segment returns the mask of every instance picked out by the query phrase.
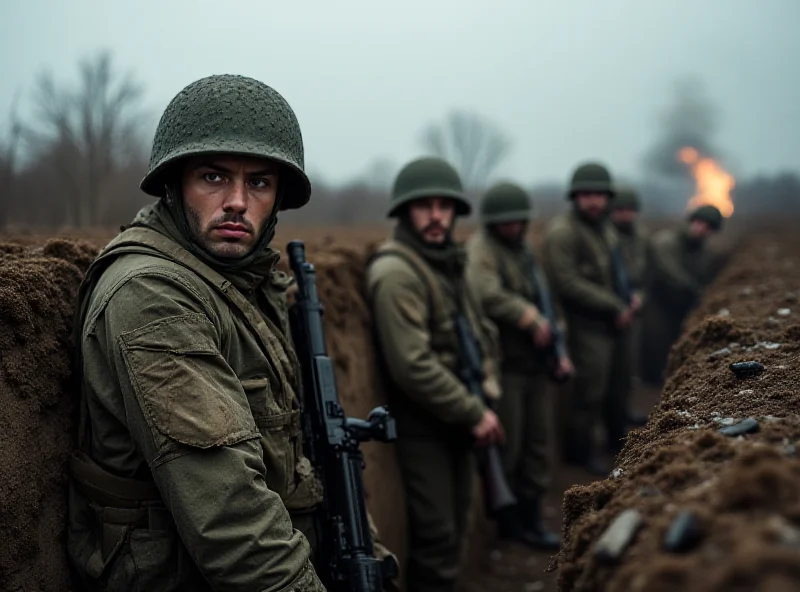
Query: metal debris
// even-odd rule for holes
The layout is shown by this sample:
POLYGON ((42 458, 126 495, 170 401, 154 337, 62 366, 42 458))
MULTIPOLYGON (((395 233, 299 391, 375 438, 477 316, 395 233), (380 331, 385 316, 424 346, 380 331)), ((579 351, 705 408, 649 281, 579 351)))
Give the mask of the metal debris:
POLYGON ((747 418, 734 425, 724 427, 719 430, 720 433, 727 436, 732 437, 740 436, 746 434, 756 432, 759 430, 759 424, 757 420, 753 418, 747 418))
POLYGON ((695 546, 702 536, 702 529, 698 518, 690 510, 681 510, 671 523, 663 539, 663 545, 666 550, 673 552, 680 552, 688 550, 695 546))
POLYGON ((598 561, 610 563, 618 560, 632 541, 642 522, 642 515, 637 509, 626 509, 617 515, 598 540, 595 546, 594 555, 598 561))
POLYGON ((729 366, 730 368, 738 378, 754 377, 760 374, 764 371, 764 365, 755 361, 746 361, 744 362, 739 362, 733 363, 729 366))

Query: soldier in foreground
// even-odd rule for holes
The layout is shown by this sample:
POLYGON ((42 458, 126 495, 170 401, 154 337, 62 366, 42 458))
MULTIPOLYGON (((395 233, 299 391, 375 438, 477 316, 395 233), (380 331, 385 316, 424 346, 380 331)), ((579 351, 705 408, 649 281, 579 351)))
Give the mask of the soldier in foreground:
POLYGON ((502 396, 495 407, 506 434, 506 442, 502 448, 503 462, 506 477, 518 500, 517 514, 505 514, 497 524, 500 538, 520 540, 536 548, 557 550, 560 544, 558 535, 547 530, 542 522, 541 501, 550 484, 548 437, 553 423, 548 394, 550 372, 561 378, 570 376, 573 369, 565 350, 561 333, 543 302, 543 298, 550 300, 550 294, 531 247, 525 238, 532 212, 531 199, 521 187, 510 183, 500 183, 490 188, 482 199, 480 214, 482 228, 468 240, 468 277, 474 292, 479 296, 483 310, 498 327, 502 354, 502 396))
POLYGON ((80 292, 76 333, 80 387, 80 423, 76 453, 72 457, 67 550, 79 578, 91 589, 122 591, 275 590, 324 591, 312 563, 316 544, 311 514, 324 494, 305 454, 299 412, 301 375, 288 328, 286 294, 290 279, 275 268, 280 253, 270 248, 279 211, 303 207, 310 200, 310 183, 303 170, 304 150, 297 118, 281 95, 259 81, 239 76, 223 75, 204 78, 187 86, 169 103, 156 129, 149 169, 140 187, 159 200, 139 211, 133 223, 105 247, 88 271, 80 292))
MULTIPOLYGON (((618 233, 621 254, 627 273, 631 290, 643 303, 645 274, 647 265, 648 239, 648 232, 638 220, 640 214, 641 202, 638 193, 633 187, 627 185, 617 186, 616 193, 611 205, 610 217, 618 233)), ((632 349, 631 360, 632 373, 637 376, 639 365, 638 360, 639 344, 641 340, 641 317, 637 314, 631 324, 631 337, 630 341, 632 349)), ((628 423, 635 425, 644 425, 647 418, 634 413, 626 402, 627 415, 628 423)))
MULTIPOLYGON (((464 276, 466 258, 464 250, 452 240, 456 216, 467 216, 472 208, 464 196, 459 174, 446 162, 436 158, 422 158, 408 163, 395 178, 388 215, 397 219, 392 238, 379 247, 367 270, 367 290, 380 358, 388 384, 388 400, 397 424, 398 438, 396 448, 407 499, 409 522, 409 549, 405 587, 416 592, 451 591, 456 587, 475 470, 474 443, 501 442, 504 433, 496 415, 477 397, 470 393, 457 375, 458 349, 453 319, 458 310, 467 315, 484 353, 491 350, 491 337, 481 321, 480 314, 468 292, 464 276)), ((499 396, 499 387, 489 374, 484 390, 499 396)))
POLYGON ((625 407, 631 385, 630 326, 639 308, 638 296, 630 293, 619 250, 617 233, 608 219, 609 205, 614 196, 611 177, 604 165, 588 163, 576 167, 571 180, 567 197, 573 202, 571 210, 555 218, 549 225, 543 247, 545 263, 553 290, 561 303, 568 329, 568 347, 577 372, 565 428, 565 461, 571 464, 577 464, 596 474, 607 474, 607 467, 600 463, 593 442, 594 428, 601 416, 605 427, 607 446, 612 455, 618 453, 622 446, 627 422, 625 407))
POLYGON ((712 280, 713 263, 706 247, 707 239, 722 228, 723 219, 720 211, 714 206, 706 205, 697 208, 690 213, 687 221, 678 228, 662 230, 654 235, 650 246, 645 304, 642 321, 641 366, 641 377, 645 383, 659 387, 663 382, 663 374, 670 348, 680 335, 683 323, 687 315, 698 302, 703 289, 712 280))

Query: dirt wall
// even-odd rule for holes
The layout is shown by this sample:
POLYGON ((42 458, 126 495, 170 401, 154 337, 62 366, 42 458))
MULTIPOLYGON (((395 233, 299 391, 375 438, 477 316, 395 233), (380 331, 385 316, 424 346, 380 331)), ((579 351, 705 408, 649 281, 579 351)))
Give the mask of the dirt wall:
MULTIPOLYGON (((73 396, 70 383, 69 340, 74 303, 82 274, 103 241, 85 242, 54 239, 41 246, 29 239, 19 243, 0 243, 0 533, 0 590, 22 590, 65 591, 70 589, 64 546, 66 459, 68 451, 73 396)), ((316 266, 318 287, 325 308, 324 317, 329 354, 334 359, 340 396, 348 415, 365 418, 370 409, 383 402, 375 366, 367 306, 362 295, 365 241, 333 241, 332 236, 321 236, 308 244, 308 258, 316 266)), ((392 445, 365 444, 367 501, 385 544, 405 560, 405 505, 392 445)))
POLYGON ((771 235, 742 244, 688 323, 689 330, 673 349, 668 365, 670 373, 659 404, 644 427, 633 432, 617 461, 617 469, 608 480, 569 489, 564 498, 564 546, 553 568, 558 568, 560 591, 663 591, 701 592, 742 590, 763 591, 800 590, 800 464, 796 449, 800 435, 800 342, 800 240, 791 234, 771 235), (642 521, 621 553, 599 553, 599 539, 622 511, 635 508, 642 521), (759 362, 764 370, 747 377, 738 377, 729 365, 740 362, 759 362), (757 421, 757 431, 736 435, 724 435, 747 418, 757 421), (682 512, 687 522, 677 520, 682 512))

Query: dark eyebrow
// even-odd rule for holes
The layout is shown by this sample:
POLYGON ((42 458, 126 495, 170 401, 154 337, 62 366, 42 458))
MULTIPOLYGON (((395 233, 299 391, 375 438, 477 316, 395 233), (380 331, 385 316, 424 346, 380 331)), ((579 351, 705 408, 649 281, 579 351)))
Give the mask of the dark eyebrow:
MULTIPOLYGON (((207 168, 217 172, 230 174, 232 171, 226 167, 211 161, 202 161, 197 166, 198 169, 203 168, 207 168)), ((247 175, 252 176, 275 175, 278 171, 278 167, 270 163, 266 168, 255 171, 248 172, 247 175)))

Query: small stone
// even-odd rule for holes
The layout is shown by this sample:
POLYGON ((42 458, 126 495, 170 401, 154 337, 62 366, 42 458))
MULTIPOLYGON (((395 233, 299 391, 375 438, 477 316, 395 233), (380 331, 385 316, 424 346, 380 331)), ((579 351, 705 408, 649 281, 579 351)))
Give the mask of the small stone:
POLYGON ((759 429, 759 422, 753 418, 748 418, 733 425, 724 427, 718 430, 722 434, 731 437, 735 437, 750 433, 757 432, 759 429))
POLYGON ((736 422, 734 418, 727 417, 725 418, 714 418, 714 421, 723 426, 728 426, 732 425, 736 422))
POLYGON ((744 389, 746 390, 742 390, 737 394, 742 395, 751 395, 755 392, 751 389, 744 389))
POLYGON ((618 561, 633 539, 642 523, 643 517, 638 510, 629 508, 618 514, 596 542, 594 549, 594 556, 600 563, 612 563, 618 561))
POLYGON ((621 477, 624 472, 623 469, 619 468, 615 468, 611 473, 611 477, 614 479, 621 477))
POLYGON ((765 342, 761 344, 765 349, 769 350, 773 350, 777 349, 781 347, 781 343, 765 342))
POLYGON ((683 410, 680 410, 676 411, 676 414, 682 417, 688 417, 686 418, 692 417, 692 414, 690 412, 683 410))
POLYGON ((700 523, 696 515, 686 509, 677 514, 671 523, 664 537, 662 544, 665 549, 672 552, 682 552, 690 549, 695 546, 702 536, 702 531, 700 523))
POLYGON ((791 314, 791 310, 787 308, 782 308, 778 310, 776 314, 779 316, 785 317, 790 315, 791 314))
POLYGON ((545 586, 544 582, 540 581, 534 581, 536 582, 525 583, 525 592, 536 592, 544 590, 545 586))
POLYGON ((718 316, 726 317, 730 316, 730 311, 726 308, 721 308, 717 313, 718 316))
POLYGON ((760 363, 756 361, 746 361, 742 362, 731 363, 729 367, 738 378, 744 378, 757 376, 764 371, 764 366, 760 363))
POLYGON ((732 353, 731 349, 727 347, 715 351, 711 353, 707 356, 707 359, 710 360, 726 357, 732 353))

